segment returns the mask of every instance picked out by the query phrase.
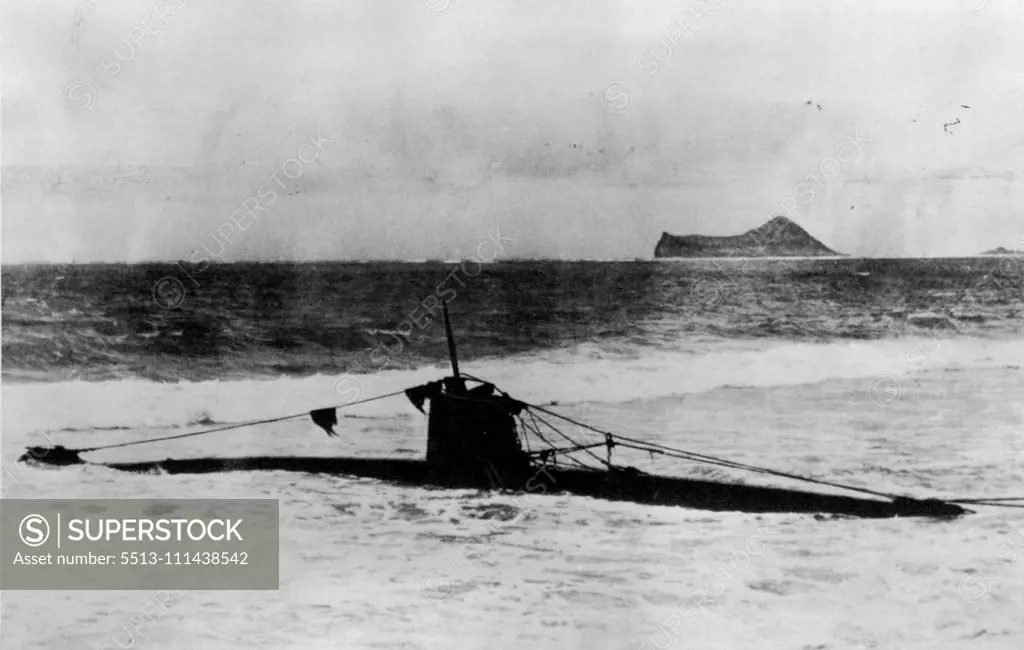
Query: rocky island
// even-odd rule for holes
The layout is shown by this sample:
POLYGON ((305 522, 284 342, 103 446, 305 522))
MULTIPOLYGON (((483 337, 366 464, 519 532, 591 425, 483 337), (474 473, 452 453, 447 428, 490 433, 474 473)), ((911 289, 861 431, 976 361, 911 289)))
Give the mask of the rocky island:
POLYGON ((1024 256, 1024 250, 1010 250, 1003 247, 998 247, 995 249, 983 252, 979 255, 988 256, 1006 255, 1011 256, 1024 256))
POLYGON ((654 258, 662 258, 724 257, 843 256, 817 240, 792 220, 779 215, 759 227, 742 234, 731 236, 675 235, 664 232, 656 245, 654 258))

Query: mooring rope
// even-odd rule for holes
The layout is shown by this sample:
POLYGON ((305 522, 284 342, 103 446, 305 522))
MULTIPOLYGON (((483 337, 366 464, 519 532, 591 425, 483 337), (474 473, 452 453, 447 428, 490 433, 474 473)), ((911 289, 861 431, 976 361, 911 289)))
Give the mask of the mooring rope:
MULTIPOLYGON (((893 500, 913 498, 902 495, 785 472, 764 467, 751 465, 636 439, 602 430, 541 406, 518 400, 499 388, 494 383, 462 372, 464 377, 494 387, 500 394, 521 404, 529 411, 536 410, 583 428, 605 436, 607 441, 629 448, 707 464, 769 475, 868 494, 893 500), (627 441, 634 444, 626 445, 615 440, 627 441)), ((988 498, 942 499, 948 503, 983 505, 1010 508, 1024 508, 1024 504, 1006 503, 1012 501, 1024 501, 1024 497, 992 497, 988 498)), ((542 422, 571 442, 578 444, 555 427, 541 418, 542 422)), ((612 464, 590 452, 588 447, 579 449, 591 455, 610 468, 612 464)), ((540 438, 551 447, 556 447, 544 437, 540 438)))
POLYGON ((994 507, 1024 509, 1024 504, 1014 504, 1002 502, 1001 498, 994 501, 978 500, 963 501, 957 500, 947 500, 947 502, 951 503, 973 505, 978 505, 994 507))
POLYGON ((646 447, 645 451, 651 451, 667 455, 676 454, 696 462, 718 465, 802 481, 869 494, 890 499, 908 498, 897 494, 889 493, 851 485, 822 480, 763 467, 749 465, 728 460, 664 446, 610 433, 560 414, 536 405, 527 404, 531 409, 535 409, 600 434, 623 440, 646 447))
MULTIPOLYGON (((610 469, 617 467, 609 460, 604 460, 590 449, 602 446, 612 447, 618 445, 628 448, 717 466, 769 475, 868 494, 893 500, 912 498, 900 495, 737 462, 611 433, 597 428, 541 406, 517 400, 491 382, 463 373, 465 377, 493 387, 508 400, 512 400, 526 409, 532 421, 532 432, 551 448, 542 452, 527 452, 532 456, 563 455, 571 462, 587 469, 596 470, 568 454, 582 451, 610 469), (534 412, 544 413, 606 437, 603 443, 582 445, 534 412), (575 446, 571 448, 558 448, 541 433, 539 421, 575 446)), ((191 437, 307 417, 312 411, 271 418, 244 422, 194 432, 65 451, 76 454, 191 437)), ((958 499, 943 499, 947 503, 980 505, 1009 508, 1024 508, 1024 504, 1011 502, 1024 501, 1024 497, 977 497, 958 499)), ((403 389, 389 393, 313 411, 344 408, 400 395, 409 389, 403 389)), ((500 403, 502 400, 474 399, 449 394, 449 396, 470 401, 500 403)), ((517 418, 524 429, 531 429, 522 416, 517 418)))
MULTIPOLYGON (((855 486, 798 475, 762 467, 754 466, 656 444, 606 432, 558 413, 536 405, 526 404, 529 408, 538 410, 576 425, 603 435, 615 437, 636 444, 623 446, 649 452, 678 457, 699 462, 772 475, 817 484, 860 492, 892 499, 911 498, 896 494, 883 492, 855 486)), ((1024 501, 1024 497, 992 497, 988 498, 942 499, 942 501, 950 503, 1024 509, 1024 504, 1008 503, 1015 501, 1024 501)))
POLYGON ((998 497, 996 498, 975 498, 951 499, 948 501, 959 503, 990 502, 1022 501, 1024 501, 1024 497, 998 497))
MULTIPOLYGON (((583 428, 605 436, 606 439, 627 441, 634 444, 625 446, 643 451, 676 457, 697 462, 770 475, 864 493, 893 500, 898 499, 909 498, 902 495, 891 493, 794 474, 759 466, 755 466, 657 444, 608 432, 538 405, 516 400, 529 410, 539 411, 583 428)), ((548 426, 571 442, 577 443, 548 422, 541 419, 548 426)), ((495 386, 492 382, 464 374, 466 377, 488 385, 495 386)), ((609 467, 611 464, 587 450, 587 452, 609 467)), ((507 397, 512 397, 498 389, 507 397)))
MULTIPOLYGON (((524 429, 540 438, 549 448, 539 452, 531 452, 531 455, 536 455, 540 457, 542 463, 546 464, 546 458, 551 457, 557 465, 557 458, 560 450, 540 432, 540 427, 537 423, 537 417, 532 411, 526 410, 532 421, 532 428, 520 415, 519 419, 524 429)), ((567 460, 577 466, 590 470, 596 469, 580 461, 567 453, 563 454, 567 460)), ((529 438, 525 434, 523 438, 529 438)))
MULTIPOLYGON (((544 424, 574 445, 579 445, 576 441, 571 438, 539 416, 531 412, 531 417, 535 418, 544 424)), ((583 451, 600 463, 601 463, 608 467, 611 467, 611 463, 601 458, 588 449, 580 449, 583 451)))
MULTIPOLYGON (((300 413, 268 419, 250 421, 201 431, 113 444, 81 449, 66 450, 70 452, 83 453, 101 450, 184 438, 231 430, 264 424, 279 422, 309 416, 311 411, 305 411, 300 413)), ((396 396, 404 393, 405 389, 390 393, 327 408, 341 408, 363 404, 390 397, 396 396)))

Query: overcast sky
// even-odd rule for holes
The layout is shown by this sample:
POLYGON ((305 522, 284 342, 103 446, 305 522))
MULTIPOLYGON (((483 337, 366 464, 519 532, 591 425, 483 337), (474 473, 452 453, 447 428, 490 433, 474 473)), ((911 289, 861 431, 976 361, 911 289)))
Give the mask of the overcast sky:
POLYGON ((970 255, 994 246, 1016 247, 1024 237, 1024 0, 839 1, 709 0, 702 2, 567 0, 370 0, 271 2, 247 0, 12 0, 2 3, 2 253, 4 262, 187 259, 202 247, 227 259, 449 259, 470 254, 500 228, 508 257, 648 259, 661 232, 734 235, 786 213, 833 249, 864 256, 970 255), (245 215, 242 205, 254 206, 262 183, 265 209, 245 215))

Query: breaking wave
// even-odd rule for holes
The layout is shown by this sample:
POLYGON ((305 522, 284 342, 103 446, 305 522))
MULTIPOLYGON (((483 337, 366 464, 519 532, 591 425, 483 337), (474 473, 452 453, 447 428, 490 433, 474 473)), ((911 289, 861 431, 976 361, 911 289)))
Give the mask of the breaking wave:
MULTIPOLYGON (((917 375, 968 368, 1024 366, 1024 346, 1021 341, 966 338, 937 339, 923 335, 896 340, 801 343, 734 342, 690 344, 673 351, 650 347, 632 348, 585 343, 570 349, 481 359, 461 365, 464 372, 495 383, 517 398, 534 403, 624 403, 638 400, 679 397, 721 388, 786 386, 864 378, 866 391, 877 376, 917 375)), ((285 415, 397 391, 447 375, 448 367, 438 365, 374 373, 168 383, 137 379, 28 383, 3 386, 4 409, 10 421, 30 430, 113 430, 127 428, 174 428, 225 424, 285 415)), ((400 397, 348 408, 340 415, 363 419, 417 414, 409 402, 400 397)))

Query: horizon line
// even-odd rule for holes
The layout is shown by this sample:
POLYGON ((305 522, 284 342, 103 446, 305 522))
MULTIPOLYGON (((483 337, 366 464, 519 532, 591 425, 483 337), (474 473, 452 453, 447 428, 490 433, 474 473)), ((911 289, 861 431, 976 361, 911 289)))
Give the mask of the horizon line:
POLYGON ((509 258, 485 261, 468 258, 446 260, 425 258, 410 259, 388 258, 333 259, 243 259, 213 262, 208 261, 196 263, 181 259, 151 259, 131 261, 119 260, 63 261, 41 260, 27 260, 15 262, 0 262, 0 267, 31 266, 73 266, 175 264, 196 267, 206 262, 209 266, 225 266, 235 264, 301 264, 324 263, 365 264, 394 263, 407 264, 459 264, 469 261, 483 265, 530 262, 583 262, 620 263, 715 260, 763 260, 768 261, 791 260, 871 260, 908 260, 998 258, 1024 256, 1024 251, 1017 250, 1004 253, 984 253, 961 255, 885 256, 867 256, 843 254, 812 256, 710 256, 656 257, 642 258, 634 256, 626 258, 569 258, 537 257, 509 258))

